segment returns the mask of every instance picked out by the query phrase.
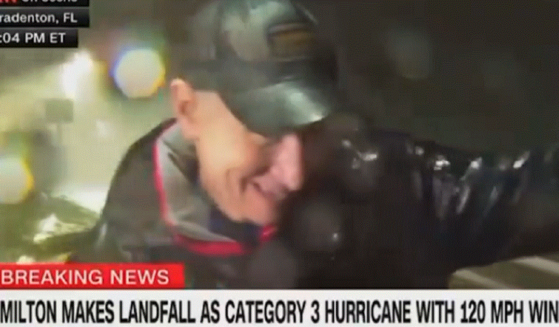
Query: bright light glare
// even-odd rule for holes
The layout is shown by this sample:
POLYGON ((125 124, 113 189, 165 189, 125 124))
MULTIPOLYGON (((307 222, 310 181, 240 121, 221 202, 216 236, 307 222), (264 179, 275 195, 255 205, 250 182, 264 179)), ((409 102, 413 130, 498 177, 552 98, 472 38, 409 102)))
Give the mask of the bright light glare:
POLYGON ((25 200, 34 187, 34 182, 32 174, 27 164, 21 158, 13 156, 0 156, 0 204, 18 204, 25 200))
POLYGON ((124 53, 115 64, 113 72, 112 72, 115 83, 125 96, 129 98, 146 98, 154 95, 164 82, 165 74, 165 68, 160 56, 155 50, 149 49, 133 49, 124 53))
POLYGON ((71 61, 67 63, 62 66, 61 76, 62 88, 65 96, 71 99, 76 100, 80 89, 80 81, 91 72, 94 66, 94 62, 90 56, 87 52, 81 52, 74 55, 74 57, 71 61))

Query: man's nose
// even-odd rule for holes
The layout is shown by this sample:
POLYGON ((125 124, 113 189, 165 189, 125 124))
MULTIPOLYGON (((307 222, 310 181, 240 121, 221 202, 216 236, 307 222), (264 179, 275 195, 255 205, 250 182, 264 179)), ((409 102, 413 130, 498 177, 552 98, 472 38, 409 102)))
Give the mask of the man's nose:
POLYGON ((273 154, 272 165, 270 171, 271 174, 276 181, 280 183, 289 191, 295 191, 301 188, 303 181, 302 144, 298 136, 294 134, 289 134, 282 137, 276 146, 273 154))

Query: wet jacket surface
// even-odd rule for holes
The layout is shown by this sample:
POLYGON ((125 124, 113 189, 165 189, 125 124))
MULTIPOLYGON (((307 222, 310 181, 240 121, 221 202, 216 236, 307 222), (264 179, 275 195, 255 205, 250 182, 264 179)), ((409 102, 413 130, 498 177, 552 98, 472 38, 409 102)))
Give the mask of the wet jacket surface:
POLYGON ((514 158, 501 157, 465 152, 414 139, 408 135, 389 131, 368 130, 358 123, 334 123, 319 136, 305 142, 306 167, 310 170, 304 189, 290 198, 283 209, 284 218, 276 234, 272 229, 231 222, 219 212, 196 183, 196 160, 188 146, 178 150, 173 143, 165 145, 163 134, 175 128, 172 120, 160 125, 133 145, 124 158, 113 180, 102 218, 74 259, 78 261, 180 261, 186 263, 193 276, 193 287, 212 288, 222 286, 236 288, 253 287, 254 266, 275 268, 261 269, 260 273, 276 275, 278 280, 296 275, 295 280, 261 287, 340 288, 445 288, 451 274, 459 268, 483 265, 515 257, 559 251, 559 199, 557 191, 557 151, 531 151, 514 158))

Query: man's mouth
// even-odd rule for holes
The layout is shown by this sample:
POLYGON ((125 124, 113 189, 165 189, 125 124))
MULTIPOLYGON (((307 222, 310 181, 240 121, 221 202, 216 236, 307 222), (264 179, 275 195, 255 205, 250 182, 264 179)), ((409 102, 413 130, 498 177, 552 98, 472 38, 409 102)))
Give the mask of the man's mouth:
POLYGON ((288 193, 286 189, 282 187, 279 186, 272 189, 264 188, 260 183, 254 182, 252 183, 251 183, 257 191, 270 201, 277 202, 281 201, 287 197, 288 193))

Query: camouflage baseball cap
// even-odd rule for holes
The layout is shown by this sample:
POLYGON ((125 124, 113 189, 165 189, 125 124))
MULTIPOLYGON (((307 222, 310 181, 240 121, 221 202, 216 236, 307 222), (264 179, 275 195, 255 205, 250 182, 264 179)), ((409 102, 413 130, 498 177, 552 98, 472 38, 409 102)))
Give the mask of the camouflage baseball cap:
POLYGON ((337 68, 334 52, 331 47, 321 45, 316 33, 317 23, 304 8, 289 0, 213 0, 189 20, 189 34, 186 61, 183 72, 186 78, 197 89, 214 90, 219 94, 235 116, 253 131, 265 135, 281 134, 321 120, 341 106, 336 88, 337 68))

